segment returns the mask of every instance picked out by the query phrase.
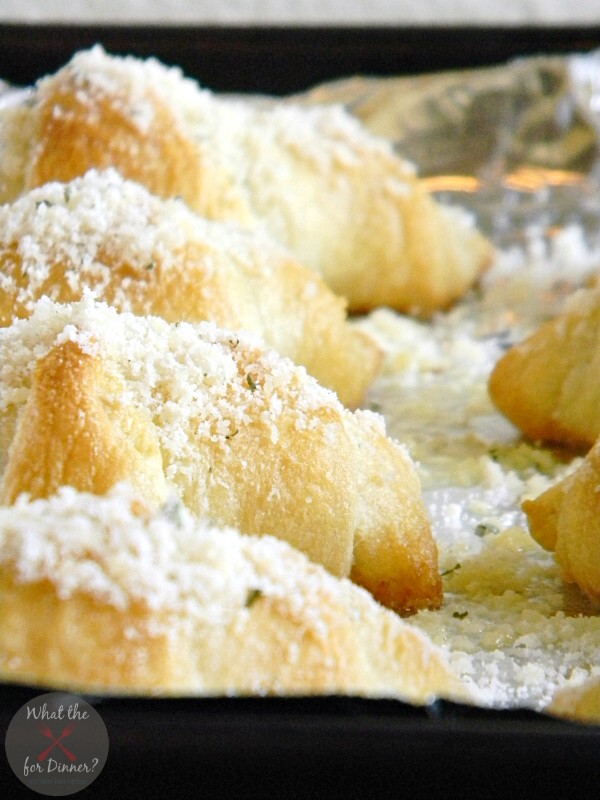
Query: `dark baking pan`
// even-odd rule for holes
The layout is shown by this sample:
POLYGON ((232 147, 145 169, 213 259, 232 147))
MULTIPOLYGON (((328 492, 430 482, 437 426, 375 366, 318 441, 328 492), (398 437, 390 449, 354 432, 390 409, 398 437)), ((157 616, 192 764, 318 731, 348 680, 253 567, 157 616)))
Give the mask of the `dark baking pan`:
POLYGON ((0 79, 26 85, 42 75, 56 71, 77 50, 100 43, 113 54, 131 54, 143 57, 154 56, 168 64, 179 65, 186 74, 199 80, 208 87, 220 91, 247 91, 280 94, 303 90, 318 82, 360 73, 374 75, 406 74, 498 64, 517 56, 538 54, 584 52, 600 46, 600 25, 586 28, 436 27, 419 28, 367 27, 323 27, 301 28, 273 27, 126 27, 0 24, 0 79))
MULTIPOLYGON (((109 756, 102 773, 85 791, 85 797, 206 798, 326 798, 330 797, 381 798, 529 798, 595 798, 600 784, 600 727, 564 722, 530 711, 494 711, 439 701, 427 708, 416 708, 397 701, 345 697, 144 699, 85 697, 101 715, 109 735, 109 756)), ((0 730, 5 731, 16 710, 45 690, 30 687, 0 686, 0 730)), ((4 760, 0 776, 8 797, 32 796, 31 791, 17 780, 4 760)))

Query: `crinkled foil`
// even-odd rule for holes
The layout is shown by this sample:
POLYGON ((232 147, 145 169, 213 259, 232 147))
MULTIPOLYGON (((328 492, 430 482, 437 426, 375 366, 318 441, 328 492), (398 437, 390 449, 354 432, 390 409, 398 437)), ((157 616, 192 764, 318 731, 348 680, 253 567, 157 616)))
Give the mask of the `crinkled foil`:
MULTIPOLYGON (((304 104, 342 104, 374 133, 392 141, 401 156, 413 162, 431 191, 441 202, 471 211, 477 224, 503 254, 523 253, 534 263, 545 255, 560 262, 566 241, 578 248, 581 255, 578 275, 584 283, 594 270, 600 253, 600 50, 582 54, 521 57, 499 66, 402 77, 381 78, 357 76, 326 83, 282 101, 304 104)), ((546 294, 554 299, 543 304, 545 318, 560 311, 564 297, 575 285, 571 275, 575 256, 570 252, 564 256, 564 279, 557 278, 546 294)), ((0 107, 27 101, 32 89, 12 87, 0 80, 0 107)), ((246 99, 261 106, 283 102, 278 98, 246 95, 246 99)), ((504 315, 499 299, 498 324, 501 328, 504 315)), ((521 300, 512 298, 513 309, 521 300)))
POLYGON ((359 76, 324 84, 292 99, 304 103, 342 103, 372 131, 393 141, 400 155, 414 162, 432 191, 446 202, 457 203, 474 211, 480 226, 498 246, 505 247, 523 238, 532 226, 549 237, 559 228, 572 224, 580 225, 593 244, 600 240, 600 51, 569 56, 523 57, 497 67, 382 79, 359 76))
MULTIPOLYGON (((341 103, 373 132, 392 141, 401 156, 413 162, 433 193, 448 204, 456 204, 473 211, 480 228, 501 248, 526 242, 533 229, 536 236, 551 238, 558 231, 570 225, 579 225, 592 247, 600 246, 600 50, 581 55, 522 57, 500 66, 429 74, 407 77, 377 78, 357 76, 323 84, 288 100, 302 105, 341 103)), ((31 89, 15 89, 0 81, 0 106, 24 101, 31 89)), ((279 102, 269 98, 255 98, 256 102, 279 102)))

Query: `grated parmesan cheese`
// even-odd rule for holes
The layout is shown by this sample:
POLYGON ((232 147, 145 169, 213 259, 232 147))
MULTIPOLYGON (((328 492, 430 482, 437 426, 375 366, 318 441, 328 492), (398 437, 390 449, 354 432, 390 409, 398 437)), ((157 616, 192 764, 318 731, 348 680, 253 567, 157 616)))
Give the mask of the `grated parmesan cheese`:
POLYGON ((564 307, 570 295, 600 269, 600 250, 585 242, 580 230, 572 226, 557 234, 549 245, 532 234, 526 248, 500 252, 478 290, 428 325, 381 308, 356 324, 369 330, 387 354, 383 372, 370 391, 369 403, 384 415, 389 434, 406 443, 418 467, 439 552, 445 599, 439 612, 422 611, 410 620, 447 652, 453 669, 469 684, 479 703, 488 706, 545 708, 558 688, 575 686, 600 673, 600 612, 573 586, 564 583, 553 556, 531 539, 520 503, 539 494, 579 465, 582 460, 521 440, 519 432, 496 411, 487 393, 487 379, 495 363, 507 348, 564 307))
MULTIPOLYGON (((259 338, 243 331, 233 334, 210 323, 171 325, 157 317, 137 317, 96 302, 88 291, 81 301, 70 305, 57 305, 47 298, 39 300, 29 320, 17 320, 11 327, 0 330, 0 411, 23 404, 31 384, 35 363, 55 345, 67 340, 76 341, 84 353, 101 354, 108 362, 117 364, 124 380, 124 388, 114 403, 132 406, 149 415, 156 427, 167 479, 185 486, 192 466, 203 464, 202 442, 228 449, 230 437, 243 427, 260 423, 268 428, 273 442, 278 438, 278 422, 282 414, 291 415, 298 430, 320 424, 317 414, 325 408, 342 409, 335 393, 323 388, 301 368, 266 347, 259 338)), ((331 435, 335 440, 340 433, 336 429, 331 435)))

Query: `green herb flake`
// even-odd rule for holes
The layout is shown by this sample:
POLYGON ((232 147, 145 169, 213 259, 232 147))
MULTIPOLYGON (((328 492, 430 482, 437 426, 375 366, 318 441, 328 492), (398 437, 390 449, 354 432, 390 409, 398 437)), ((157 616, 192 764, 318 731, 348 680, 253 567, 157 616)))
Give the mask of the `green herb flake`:
POLYGON ((262 590, 258 588, 255 588, 248 590, 245 605, 246 608, 250 608, 262 595, 262 590))
POLYGON ((149 271, 153 270, 155 267, 155 263, 152 261, 150 261, 145 267, 146 270, 149 271))
POLYGON ((181 527, 183 523, 183 504, 176 498, 172 498, 165 503, 162 508, 162 514, 178 527, 181 527))
POLYGON ((459 619, 461 620, 468 616, 468 611, 461 612, 453 612, 453 618, 459 619))
POLYGON ((488 534, 499 534, 499 528, 493 524, 487 523, 481 523, 476 526, 474 533, 478 536, 482 537, 488 534))
POLYGON ((445 572, 441 573, 441 577, 444 577, 449 575, 453 573, 457 570, 461 568, 461 564, 457 563, 455 566, 450 569, 446 570, 445 572))
POLYGON ((500 457, 500 453, 498 448, 494 447, 490 447, 488 450, 488 453, 490 457, 494 462, 498 462, 500 457))
POLYGON ((256 391, 257 389, 257 385, 250 374, 247 374, 246 379, 249 387, 252 392, 256 391))

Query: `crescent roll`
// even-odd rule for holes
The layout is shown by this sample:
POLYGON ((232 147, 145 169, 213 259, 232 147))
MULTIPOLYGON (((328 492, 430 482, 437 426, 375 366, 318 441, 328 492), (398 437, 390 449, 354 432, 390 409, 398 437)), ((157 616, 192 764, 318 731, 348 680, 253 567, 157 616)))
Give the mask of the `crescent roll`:
POLYGON ((157 505, 174 492, 195 515, 238 528, 243 534, 270 534, 284 539, 337 576, 348 576, 368 589, 381 603, 404 613, 441 604, 441 582, 437 566, 437 554, 413 462, 403 448, 386 436, 382 418, 368 411, 351 412, 313 378, 248 333, 233 333, 210 324, 169 323, 157 317, 137 317, 96 302, 87 293, 82 301, 64 306, 42 298, 27 319, 0 330, 0 443, 5 449, 0 502, 10 504, 25 491, 33 498, 50 496, 64 485, 104 495, 118 481, 129 481, 146 500, 157 505))
POLYGON ((491 245, 464 212, 447 208, 436 202, 416 176, 414 167, 397 156, 389 142, 374 136, 340 106, 307 108, 279 102, 265 106, 245 100, 216 95, 156 61, 108 56, 99 46, 79 53, 57 73, 39 81, 25 103, 5 110, 0 123, 3 157, 0 167, 0 200, 12 200, 22 192, 55 180, 67 182, 93 168, 113 167, 161 197, 181 197, 195 212, 212 219, 234 220, 251 228, 261 227, 296 254, 302 262, 320 274, 335 293, 347 298, 351 311, 363 311, 381 305, 425 315, 451 304, 474 282, 492 259, 491 245))
POLYGON ((113 169, 102 173, 93 171, 66 184, 52 183, 30 192, 16 202, 0 207, 0 325, 8 326, 14 317, 27 317, 37 300, 44 295, 63 303, 80 299, 85 288, 92 289, 96 297, 122 310, 160 316, 170 322, 208 320, 228 329, 246 329, 255 333, 283 355, 306 367, 323 385, 336 391, 342 402, 351 407, 359 406, 384 357, 371 338, 348 323, 344 301, 333 294, 320 278, 269 237, 242 229, 234 223, 214 222, 196 216, 180 201, 158 199, 139 184, 124 180, 113 169))
POLYGON ((568 582, 574 582, 595 602, 600 603, 600 491, 600 440, 598 440, 576 471, 562 480, 533 500, 524 501, 522 507, 527 515, 530 532, 534 539, 547 550, 555 552, 556 560, 561 567, 564 579, 568 582))
POLYGON ((345 579, 337 579, 284 542, 270 536, 242 536, 235 530, 198 521, 175 501, 153 510, 123 483, 102 498, 64 488, 48 500, 19 500, 14 507, 0 509, 0 589, 2 593, 3 623, 0 629, 0 678, 68 689, 170 695, 340 693, 398 697, 421 705, 440 695, 455 699, 467 697, 464 685, 452 674, 443 655, 424 634, 375 602, 368 593, 345 579))
POLYGON ((600 292, 596 289, 576 292, 571 298, 567 308, 563 313, 543 325, 521 343, 510 349, 499 361, 492 372, 489 383, 490 395, 497 407, 530 439, 560 443, 573 447, 589 448, 600 435, 600 292))
POLYGON ((596 676, 588 679, 578 686, 559 689, 555 694, 550 704, 543 710, 551 715, 579 722, 600 725, 600 677, 596 676))

